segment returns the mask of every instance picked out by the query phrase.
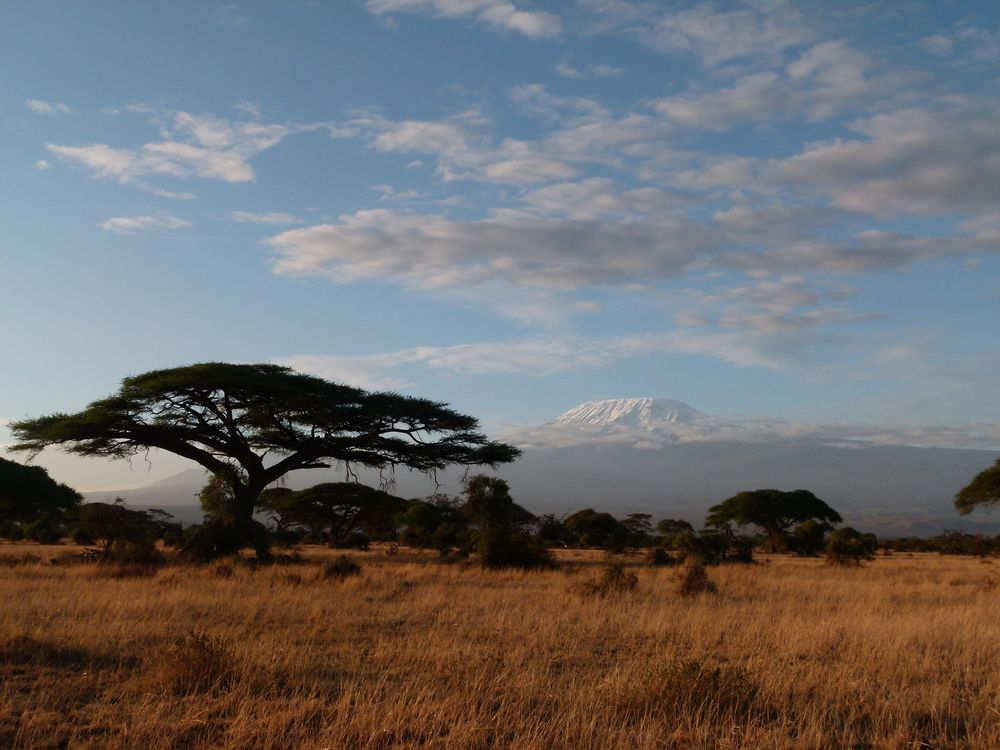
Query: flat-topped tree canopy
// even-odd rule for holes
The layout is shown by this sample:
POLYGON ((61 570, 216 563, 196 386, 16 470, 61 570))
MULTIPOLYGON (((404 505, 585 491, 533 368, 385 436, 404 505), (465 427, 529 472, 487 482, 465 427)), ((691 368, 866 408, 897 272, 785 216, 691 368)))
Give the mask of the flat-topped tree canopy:
POLYGON ((155 447, 188 458, 224 480, 232 486, 241 517, 249 523, 260 491, 292 470, 328 467, 335 463, 384 469, 400 466, 428 473, 452 465, 496 465, 516 460, 520 450, 488 439, 479 431, 477 419, 454 411, 444 403, 385 392, 370 392, 270 364, 203 363, 154 371, 125 378, 119 391, 75 414, 60 413, 14 422, 11 428, 18 442, 12 448, 34 454, 53 445, 79 455, 126 458, 155 447))

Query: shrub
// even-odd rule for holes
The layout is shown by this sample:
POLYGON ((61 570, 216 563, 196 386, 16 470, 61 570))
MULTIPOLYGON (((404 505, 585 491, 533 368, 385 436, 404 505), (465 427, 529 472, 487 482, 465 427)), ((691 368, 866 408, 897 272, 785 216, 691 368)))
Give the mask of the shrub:
POLYGON ((673 566, 678 564, 678 560, 671 555, 661 546, 649 548, 646 558, 648 563, 652 566, 656 567, 673 566))
POLYGON ((61 539, 61 535, 53 526, 49 519, 43 517, 30 524, 24 528, 24 536, 28 539, 45 545, 57 544, 61 539))
POLYGON ((683 596, 695 595, 702 593, 712 593, 716 591, 716 585, 709 578, 704 564, 700 558, 693 556, 688 556, 675 577, 677 593, 683 596))
POLYGON ((850 526, 835 530, 831 535, 826 547, 826 553, 827 561, 831 564, 847 566, 858 566, 861 562, 873 559, 877 548, 877 540, 874 534, 863 534, 850 526))
POLYGON ((344 580, 347 578, 360 574, 362 567, 345 555, 340 555, 339 557, 325 565, 323 569, 323 578, 328 579, 344 580))
POLYGON ((638 578, 635 573, 628 571, 620 564, 613 564, 605 567, 601 573, 582 582, 579 587, 580 592, 586 596, 596 596, 605 597, 611 595, 627 593, 636 590, 638 583, 638 578))
POLYGON ((24 538, 24 532, 23 528, 19 525, 15 524, 16 525, 12 525, 8 534, 8 539, 12 541, 22 541, 24 538))
POLYGON ((152 682, 164 690, 178 694, 187 694, 229 688, 239 678, 239 671, 232 654, 222 641, 205 635, 193 632, 167 644, 153 655, 147 664, 147 673, 152 682))
POLYGON ((75 527, 70 533, 69 536, 73 543, 80 546, 90 546, 94 544, 93 538, 83 529, 79 527, 75 527))

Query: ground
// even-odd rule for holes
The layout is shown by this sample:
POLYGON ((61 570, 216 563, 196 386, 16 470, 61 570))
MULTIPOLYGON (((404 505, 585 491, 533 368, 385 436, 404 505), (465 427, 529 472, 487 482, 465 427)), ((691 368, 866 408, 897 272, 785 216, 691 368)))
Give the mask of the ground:
POLYGON ((61 748, 574 748, 1000 748, 1000 561, 926 555, 884 556, 858 569, 831 568, 822 561, 774 557, 755 565, 709 568, 717 592, 684 597, 677 593, 676 568, 647 568, 639 558, 619 558, 639 576, 636 590, 587 596, 583 584, 608 564, 601 552, 565 553, 558 569, 544 572, 490 572, 414 554, 352 553, 362 572, 343 579, 323 574, 334 552, 306 547, 304 563, 253 569, 237 559, 202 567, 168 567, 143 572, 48 561, 75 548, 0 544, 0 652, 0 747, 61 748))

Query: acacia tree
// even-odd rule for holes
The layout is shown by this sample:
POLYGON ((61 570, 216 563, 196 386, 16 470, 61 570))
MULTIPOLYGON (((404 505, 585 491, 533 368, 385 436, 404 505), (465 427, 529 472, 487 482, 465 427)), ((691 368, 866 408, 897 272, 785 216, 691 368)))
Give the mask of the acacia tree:
POLYGON ((965 487, 957 493, 954 502, 960 514, 967 515, 980 506, 992 507, 1000 502, 1000 458, 998 458, 993 466, 982 471, 965 487))
POLYGON ((125 378, 118 392, 74 414, 59 413, 12 423, 11 428, 18 441, 12 448, 33 454, 54 445, 79 455, 126 459, 155 447, 197 462, 232 489, 232 517, 224 522, 231 528, 225 543, 212 545, 211 554, 225 554, 253 542, 261 556, 268 550, 254 530, 253 515, 262 491, 290 471, 343 465, 350 476, 357 465, 391 473, 398 466, 430 473, 454 464, 494 466, 514 460, 520 454, 516 448, 486 439, 474 418, 457 412, 440 402, 381 392, 369 392, 270 364, 205 363, 160 370, 125 378))
POLYGON ((710 508, 707 523, 710 527, 723 528, 732 523, 742 526, 755 524, 768 536, 768 551, 777 552, 787 548, 786 532, 792 525, 812 519, 833 523, 840 523, 843 519, 835 510, 807 490, 797 490, 785 492, 773 488, 741 492, 710 508))

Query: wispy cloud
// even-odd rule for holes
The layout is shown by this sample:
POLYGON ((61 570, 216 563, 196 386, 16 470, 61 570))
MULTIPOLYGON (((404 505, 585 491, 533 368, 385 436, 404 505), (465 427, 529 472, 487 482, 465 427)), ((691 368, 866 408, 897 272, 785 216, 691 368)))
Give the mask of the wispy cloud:
POLYGON ((280 212, 257 213, 242 211, 233 211, 231 215, 234 221, 241 223, 247 223, 276 226, 280 225, 299 224, 303 223, 303 219, 292 214, 280 212))
POLYGON ((48 102, 36 99, 29 99, 25 101, 28 109, 37 114, 48 115, 64 115, 72 111, 68 106, 60 102, 48 102))
POLYGON ((191 222, 177 217, 169 213, 164 212, 153 215, 145 215, 126 217, 116 217, 110 218, 98 225, 102 230, 119 234, 134 234, 140 231, 152 229, 161 229, 174 230, 192 226, 191 222))
MULTIPOLYGON (((134 183, 138 178, 151 177, 187 178, 191 176, 234 183, 251 182, 255 177, 250 160, 259 153, 275 146, 293 132, 293 127, 279 124, 266 124, 254 121, 231 121, 211 115, 198 115, 185 112, 168 113, 163 126, 164 140, 149 142, 136 149, 117 148, 101 143, 82 146, 46 144, 47 150, 65 161, 87 169, 96 177, 115 180, 123 184, 134 183)), ((146 113, 146 108, 133 108, 146 113)))
POLYGON ((462 18, 472 20, 499 32, 519 34, 534 39, 558 37, 561 30, 561 22, 558 16, 550 12, 524 10, 508 0, 366 0, 366 6, 371 13, 381 16, 387 16, 394 13, 410 13, 428 15, 436 17, 458 19, 462 18))

